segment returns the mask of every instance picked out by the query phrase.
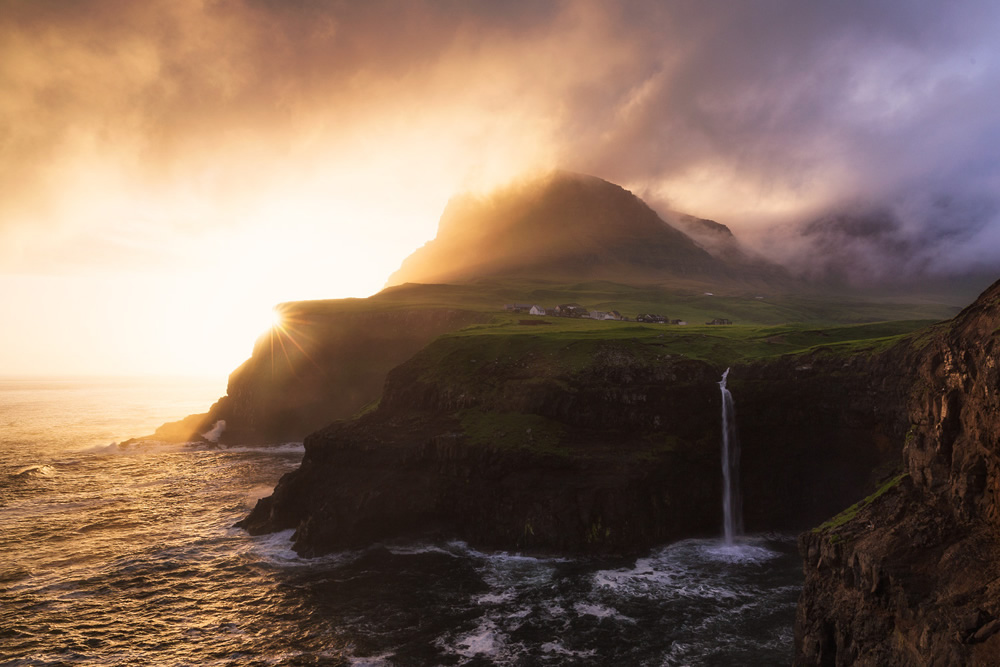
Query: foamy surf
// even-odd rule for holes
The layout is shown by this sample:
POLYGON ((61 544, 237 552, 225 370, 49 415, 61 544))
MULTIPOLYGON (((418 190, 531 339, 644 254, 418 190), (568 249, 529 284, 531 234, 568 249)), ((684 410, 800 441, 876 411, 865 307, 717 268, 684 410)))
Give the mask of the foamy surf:
POLYGON ((38 464, 25 467, 13 473, 11 477, 19 478, 42 477, 52 477, 56 475, 56 470, 53 466, 46 464, 38 464))
MULTIPOLYGON (((801 572, 793 539, 775 535, 736 538, 732 548, 720 549, 719 540, 690 540, 655 550, 637 560, 545 557, 479 550, 459 541, 395 543, 305 560, 292 551, 292 530, 256 538, 231 527, 299 461, 305 448, 297 442, 262 447, 219 443, 110 442, 115 433, 151 432, 145 422, 113 423, 73 431, 55 424, 44 426, 58 439, 40 444, 24 427, 0 464, 0 550, 15 567, 0 568, 0 626, 18 629, 5 639, 4 656, 16 661, 69 662, 188 664, 322 662, 359 665, 408 664, 522 664, 555 665, 626 664, 784 664, 790 661, 791 629, 801 572), (150 606, 172 619, 169 623, 149 624, 150 606), (70 650, 48 647, 55 632, 70 650)), ((75 414, 76 399, 46 406, 45 415, 75 414)), ((116 414, 130 392, 109 395, 107 414, 116 414)))
POLYGON ((151 439, 140 439, 120 443, 114 442, 104 445, 96 445, 76 450, 77 454, 103 456, 114 456, 118 455, 141 456, 178 453, 223 452, 234 454, 255 454, 300 455, 305 453, 303 442, 290 442, 262 445, 228 445, 205 441, 195 441, 175 442, 151 439))

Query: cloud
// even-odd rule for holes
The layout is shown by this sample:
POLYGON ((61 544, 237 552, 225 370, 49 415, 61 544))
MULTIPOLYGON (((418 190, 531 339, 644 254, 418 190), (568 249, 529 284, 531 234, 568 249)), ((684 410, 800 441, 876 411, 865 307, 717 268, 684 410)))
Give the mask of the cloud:
POLYGON ((433 233, 433 215, 456 188, 488 186, 529 168, 559 166, 619 182, 659 206, 720 220, 776 257, 821 251, 842 237, 850 240, 844 262, 875 277, 889 264, 915 271, 951 272, 969 261, 1000 267, 1000 246, 982 243, 997 236, 1000 168, 997 161, 1000 60, 994 46, 1000 8, 986 0, 952 4, 920 1, 805 3, 794 0, 742 3, 685 0, 608 3, 584 0, 548 3, 468 1, 372 2, 231 0, 62 2, 11 0, 0 21, 0 180, 6 187, 0 206, 0 262, 43 265, 30 239, 44 232, 63 238, 119 238, 122 226, 156 226, 156 232, 131 231, 136 238, 174 236, 195 243, 202 225, 240 227, 274 199, 317 202, 282 223, 314 230, 318 212, 335 225, 342 201, 360 216, 366 204, 405 227, 398 210, 413 210, 411 246, 433 233), (882 211, 895 226, 877 235, 852 234, 851 229, 812 231, 809 222, 852 215, 859 209, 882 211))

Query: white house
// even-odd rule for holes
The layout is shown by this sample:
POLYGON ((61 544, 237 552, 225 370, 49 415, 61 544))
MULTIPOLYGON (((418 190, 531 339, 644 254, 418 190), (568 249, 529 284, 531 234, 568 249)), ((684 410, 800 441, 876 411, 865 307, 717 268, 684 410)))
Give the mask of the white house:
POLYGON ((532 305, 529 311, 529 315, 546 315, 546 310, 544 307, 537 305, 532 305))

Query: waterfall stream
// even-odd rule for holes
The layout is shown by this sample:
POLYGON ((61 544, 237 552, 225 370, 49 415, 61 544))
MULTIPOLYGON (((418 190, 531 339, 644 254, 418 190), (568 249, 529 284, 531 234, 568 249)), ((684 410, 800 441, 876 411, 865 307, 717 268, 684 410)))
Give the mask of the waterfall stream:
POLYGON ((732 545, 735 537, 743 534, 742 505, 739 487, 739 475, 740 445, 737 432, 733 397, 726 385, 729 372, 727 367, 719 383, 722 396, 722 444, 721 459, 723 478, 723 532, 725 544, 732 545))

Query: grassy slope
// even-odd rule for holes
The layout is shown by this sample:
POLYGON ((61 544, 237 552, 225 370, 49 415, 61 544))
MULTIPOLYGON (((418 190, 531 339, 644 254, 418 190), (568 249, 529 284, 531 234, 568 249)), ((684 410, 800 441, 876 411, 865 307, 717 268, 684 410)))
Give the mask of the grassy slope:
POLYGON ((526 279, 481 281, 465 285, 405 285, 389 288, 369 298, 286 303, 287 312, 308 311, 312 317, 336 317, 340 314, 438 308, 471 310, 489 313, 492 323, 474 326, 450 335, 456 340, 440 349, 453 349, 458 345, 468 346, 468 336, 493 336, 491 343, 482 338, 470 347, 484 347, 478 355, 527 353, 559 350, 564 363, 576 355, 583 364, 598 340, 633 339, 649 345, 650 353, 682 355, 722 366, 741 361, 796 352, 822 345, 834 351, 857 351, 888 343, 893 337, 908 333, 953 315, 959 309, 941 303, 894 302, 872 296, 790 295, 730 291, 707 294, 704 284, 660 286, 630 286, 606 282, 594 282, 569 285, 526 279), (616 310, 631 318, 644 311, 690 322, 687 326, 660 325, 533 316, 503 312, 503 305, 514 302, 552 307, 560 303, 575 302, 593 310, 616 310), (705 321, 724 317, 733 321, 733 326, 705 326, 705 321), (546 322, 531 327, 521 322, 546 322))
POLYGON ((770 326, 743 325, 721 326, 676 326, 542 317, 530 319, 546 323, 530 326, 517 323, 525 317, 516 319, 499 316, 493 325, 476 325, 445 336, 437 345, 442 352, 461 348, 476 349, 481 358, 522 354, 529 351, 542 354, 559 350, 562 363, 573 365, 573 357, 579 357, 581 367, 602 340, 626 339, 643 344, 655 355, 676 355, 724 366, 738 362, 822 348, 833 353, 853 353, 877 349, 890 344, 901 336, 932 324, 933 320, 910 320, 820 327, 798 324, 770 326))
POLYGON ((952 304, 915 300, 892 300, 869 295, 801 294, 785 294, 716 288, 695 282, 664 285, 631 286, 602 281, 576 284, 563 284, 542 280, 523 279, 519 280, 484 280, 464 285, 426 285, 408 284, 389 288, 366 299, 347 299, 293 303, 285 307, 308 307, 311 311, 338 312, 383 311, 417 308, 452 308, 496 312, 508 303, 538 304, 547 307, 568 302, 576 302, 591 310, 614 310, 633 318, 640 312, 653 313, 698 324, 716 318, 727 318, 738 324, 773 325, 794 322, 826 325, 894 320, 941 320, 952 316, 960 310, 952 304))

